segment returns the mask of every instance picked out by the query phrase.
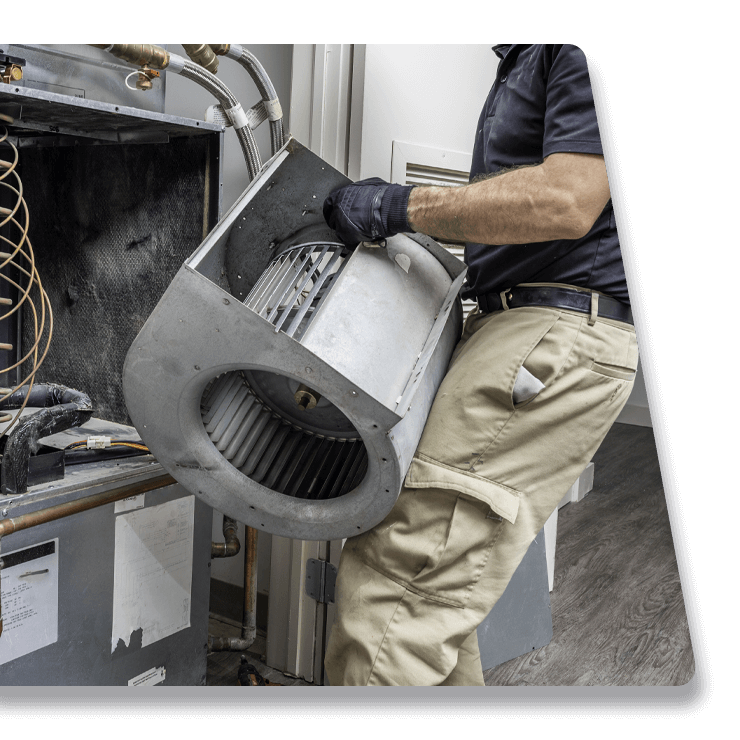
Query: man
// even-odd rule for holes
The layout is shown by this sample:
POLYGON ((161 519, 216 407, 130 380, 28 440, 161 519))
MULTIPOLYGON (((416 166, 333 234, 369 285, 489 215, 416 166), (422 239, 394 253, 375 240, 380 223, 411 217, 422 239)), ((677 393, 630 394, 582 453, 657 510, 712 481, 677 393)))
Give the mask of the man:
POLYGON ((475 630, 501 595, 537 532, 590 460, 630 394, 637 364, 637 347, 585 55, 576 47, 565 45, 501 45, 493 48, 501 60, 477 127, 469 185, 455 188, 390 185, 374 178, 334 191, 323 206, 326 220, 348 246, 415 230, 443 239, 466 240, 465 260, 470 272, 462 297, 477 299, 479 309, 470 315, 437 395, 398 501, 386 519, 370 531, 347 541, 341 557, 337 586, 339 608, 324 661, 331 685, 484 685, 475 630))

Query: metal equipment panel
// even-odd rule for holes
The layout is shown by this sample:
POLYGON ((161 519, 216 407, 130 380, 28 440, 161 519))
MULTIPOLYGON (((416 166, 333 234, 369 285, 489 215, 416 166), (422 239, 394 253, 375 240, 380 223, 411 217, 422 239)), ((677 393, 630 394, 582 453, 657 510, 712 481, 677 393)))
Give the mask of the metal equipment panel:
MULTIPOLYGON (((132 681, 168 685, 205 685, 206 675, 211 528, 211 509, 176 483, 143 494, 136 501, 110 504, 4 536, 1 555, 16 563, 11 554, 46 545, 52 554, 31 550, 12 581, 10 569, 3 569, 1 584, 4 618, 10 621, 0 638, 0 666, 0 685, 129 685, 132 681), (145 517, 156 526, 158 509, 167 514, 177 509, 179 504, 194 505, 192 531, 180 530, 181 543, 192 543, 192 565, 186 590, 191 591, 187 614, 176 614, 172 624, 160 624, 160 633, 165 635, 147 645, 145 621, 157 620, 156 609, 172 612, 175 606, 183 610, 184 604, 170 605, 165 598, 152 606, 141 625, 133 624, 128 645, 121 639, 113 649, 113 619, 125 596, 115 589, 114 568, 128 557, 117 531, 122 517, 145 517), (8 650, 1 642, 12 640, 18 618, 32 619, 34 609, 45 618, 21 638, 33 649, 29 652, 16 645, 13 659, 7 660, 8 650), (32 588, 27 587, 27 604, 20 603, 18 590, 9 590, 25 574, 25 584, 41 584, 44 578, 59 578, 55 589, 37 587, 40 601, 34 602, 32 588), (37 631, 52 626, 57 633, 51 641, 37 631), (55 590, 58 601, 51 604, 55 590)), ((148 456, 137 461, 105 462, 71 468, 64 482, 37 486, 13 500, 0 499, 2 519, 18 516, 160 476, 163 470, 148 456)), ((157 575, 154 568, 137 580, 130 574, 134 586, 157 575)), ((165 560, 164 573, 178 565, 165 560)))
POLYGON ((24 60, 23 78, 16 84, 20 87, 40 90, 108 103, 123 104, 153 111, 163 112, 165 103, 166 73, 161 73, 157 85, 145 93, 126 86, 125 79, 135 68, 119 61, 103 50, 94 48, 87 44, 0 44, 0 61, 6 56, 24 60))
MULTIPOLYGON (((36 382, 48 379, 84 389, 92 397, 96 415, 112 422, 129 420, 119 386, 124 353, 186 257, 201 242, 219 218, 223 127, 130 106, 145 103, 147 95, 80 97, 48 80, 35 87, 0 83, 0 109, 10 141, 17 149, 17 169, 30 215, 29 240, 33 242, 36 264, 54 312, 54 338, 36 382)), ((68 467, 63 480, 31 486, 26 493, 0 498, 0 523, 59 506, 77 506, 89 498, 133 485, 152 488, 132 501, 106 504, 22 530, 5 529, 0 556, 9 556, 0 584, 6 627, 0 635, 0 685, 205 685, 206 667, 212 509, 166 475, 151 456, 68 467)), ((16 354, 4 366, 27 353, 34 319, 24 304, 23 326, 7 326, 16 354)), ((10 386, 26 373, 25 365, 4 382, 10 386)), ((73 432, 85 436, 85 426, 73 432)))

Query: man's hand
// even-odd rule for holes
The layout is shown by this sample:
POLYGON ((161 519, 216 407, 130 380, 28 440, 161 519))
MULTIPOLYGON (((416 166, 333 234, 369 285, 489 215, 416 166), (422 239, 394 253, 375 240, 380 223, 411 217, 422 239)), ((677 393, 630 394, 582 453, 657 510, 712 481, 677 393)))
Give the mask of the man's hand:
POLYGON ((373 241, 390 237, 402 232, 412 231, 407 218, 407 207, 409 194, 413 186, 407 186, 390 184, 378 178, 370 178, 334 190, 326 199, 323 205, 323 214, 328 225, 335 231, 342 242, 353 249, 360 241, 373 241))

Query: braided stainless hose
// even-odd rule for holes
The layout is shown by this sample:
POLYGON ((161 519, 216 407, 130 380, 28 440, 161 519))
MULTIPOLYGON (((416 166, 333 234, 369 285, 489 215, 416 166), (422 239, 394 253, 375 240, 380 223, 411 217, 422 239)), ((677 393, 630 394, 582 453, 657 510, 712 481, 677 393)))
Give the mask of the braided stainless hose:
MULTIPOLYGON (((241 54, 236 60, 240 65, 246 69, 252 78, 259 91, 263 101, 268 102, 277 100, 277 93, 265 69, 256 57, 246 49, 242 48, 241 54)), ((284 144, 284 131, 282 117, 278 120, 270 120, 271 150, 274 155, 284 144)))
MULTIPOLYGON (((209 91, 219 100, 228 116, 229 110, 237 108, 241 110, 239 102, 227 87, 217 77, 198 65, 188 60, 182 60, 182 67, 179 71, 180 75, 200 85, 209 91)), ((250 126, 245 117, 244 123, 238 127, 235 122, 234 127, 243 152, 251 180, 257 175, 262 165, 259 151, 250 126)))

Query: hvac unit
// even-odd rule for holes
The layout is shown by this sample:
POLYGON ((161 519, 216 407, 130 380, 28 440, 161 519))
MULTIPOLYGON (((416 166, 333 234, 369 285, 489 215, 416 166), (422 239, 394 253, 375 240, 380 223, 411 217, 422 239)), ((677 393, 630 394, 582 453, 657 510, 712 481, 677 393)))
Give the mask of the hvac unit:
MULTIPOLYGON (((29 481, 4 478, 0 504, 0 589, 4 628, 0 640, 0 685, 66 685, 205 684, 212 510, 166 474, 151 456, 66 467, 63 479, 57 475, 67 445, 95 434, 138 441, 124 404, 120 375, 127 350, 182 263, 218 220, 223 126, 162 114, 162 95, 123 92, 123 67, 96 49, 84 58, 62 50, 13 45, 0 50, 0 61, 23 62, 23 80, 0 83, 0 199, 3 245, 0 357, 2 397, 17 385, 60 383, 84 392, 93 402, 83 411, 89 423, 43 439, 50 463, 30 450, 26 468, 34 461, 42 466, 29 481), (154 109, 146 110, 129 105, 134 96, 154 109), (54 334, 45 350, 52 312, 54 334)), ((6 410, 4 428, 18 411, 6 410)))

